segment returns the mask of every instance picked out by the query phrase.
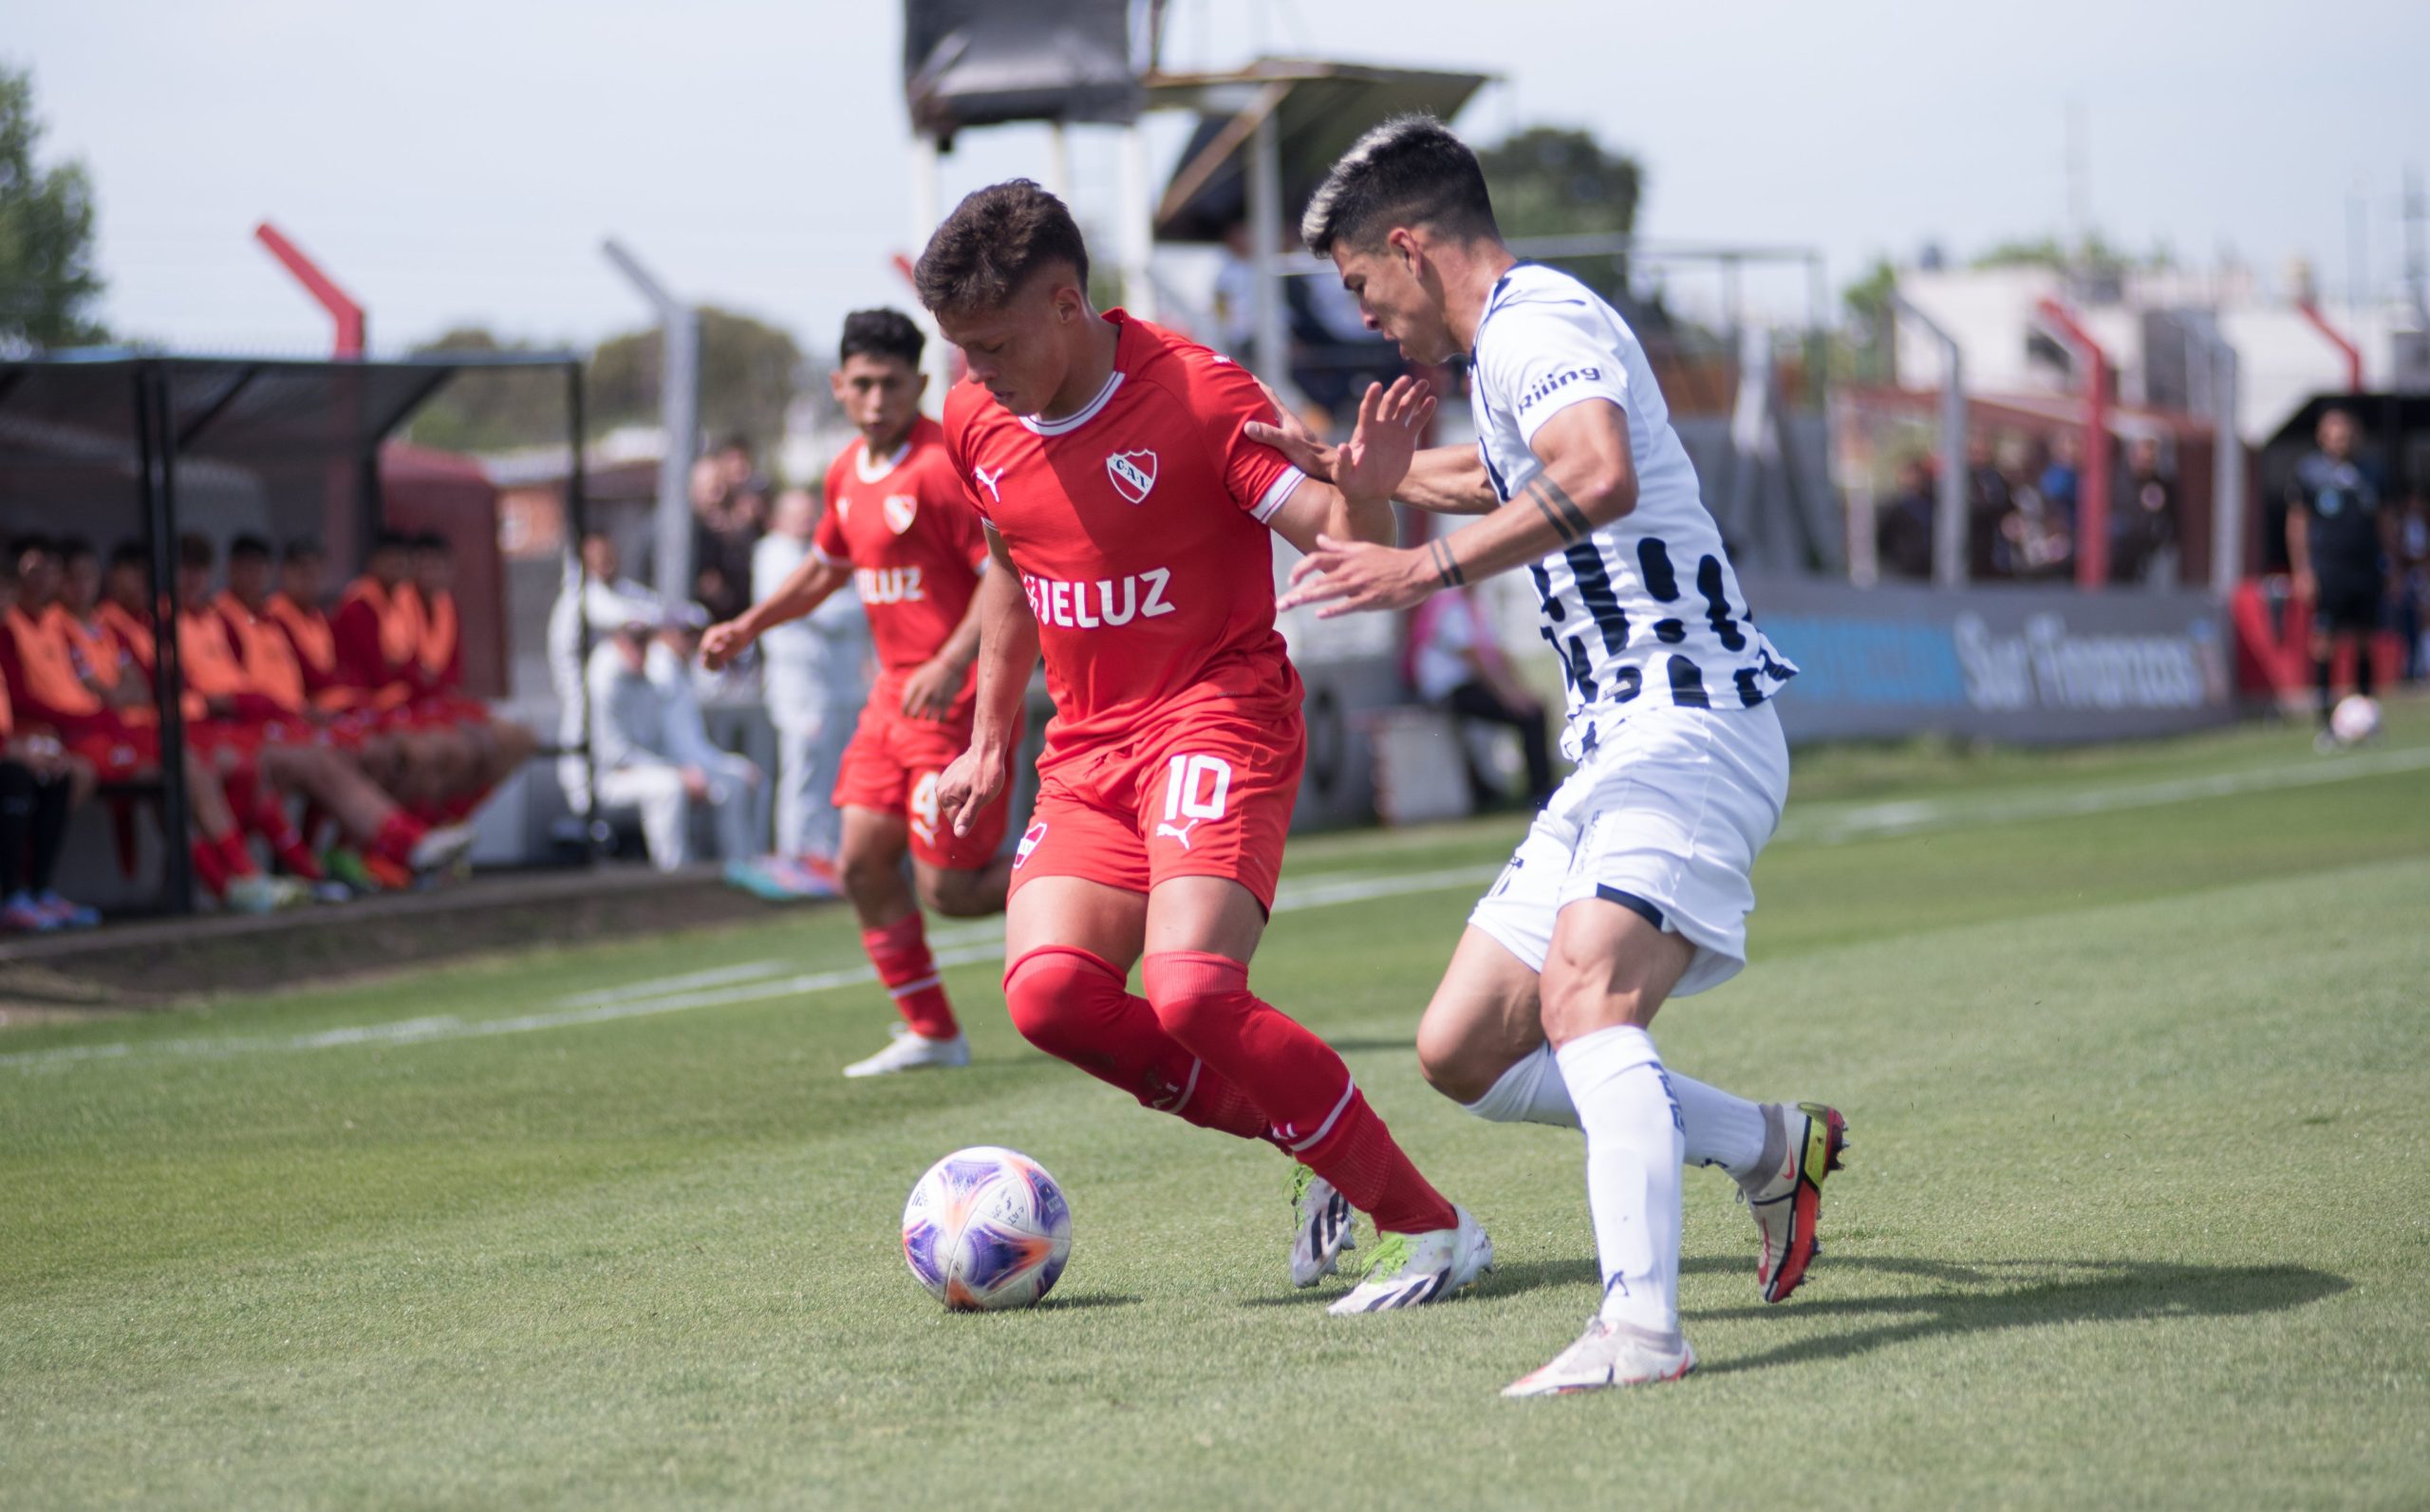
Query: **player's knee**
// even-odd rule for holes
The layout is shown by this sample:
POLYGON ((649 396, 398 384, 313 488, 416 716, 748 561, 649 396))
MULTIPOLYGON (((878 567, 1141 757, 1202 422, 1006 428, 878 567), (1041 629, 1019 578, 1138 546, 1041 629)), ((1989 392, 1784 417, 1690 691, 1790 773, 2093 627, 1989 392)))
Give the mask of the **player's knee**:
POLYGON ((987 872, 966 869, 937 869, 922 868, 917 877, 918 890, 925 906, 944 917, 966 918, 988 916, 1002 911, 1005 899, 1001 877, 991 879, 987 872))
POLYGON ((1430 1015, 1419 1026, 1415 1044, 1422 1076, 1432 1089, 1463 1106, 1476 1102, 1489 1092, 1505 1067, 1490 1064, 1490 1057, 1465 1028, 1430 1015))
POLYGON ((1008 968, 1003 986, 1008 1015, 1023 1038, 1040 1050, 1067 1060, 1086 1050, 1090 1026, 1104 1017, 1109 999, 1118 1000, 1124 994, 1124 981, 1109 962, 1088 952, 1070 947, 1047 946, 1025 953, 1008 968))
POLYGON ((1142 977, 1144 992, 1165 1032, 1185 1046, 1193 1048, 1228 1036, 1250 1001, 1244 966, 1224 957, 1196 950, 1150 953, 1143 961, 1142 977))

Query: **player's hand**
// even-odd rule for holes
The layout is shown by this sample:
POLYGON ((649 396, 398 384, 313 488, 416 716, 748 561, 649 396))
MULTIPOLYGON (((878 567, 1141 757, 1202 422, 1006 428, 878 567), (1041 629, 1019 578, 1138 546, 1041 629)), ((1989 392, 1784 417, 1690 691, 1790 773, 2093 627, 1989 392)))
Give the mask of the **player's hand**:
POLYGON ((942 657, 928 662, 914 670, 906 680, 902 692, 901 712, 907 717, 926 720, 942 720, 948 716, 964 681, 967 667, 942 657))
POLYGON ((2292 575, 2292 589, 2295 598, 2304 603, 2316 606, 2318 602, 2318 586, 2316 577, 2311 571, 2299 571, 2292 575))
POLYGON ((1435 411, 1436 401, 1430 385, 1412 375, 1403 375, 1388 390, 1381 383, 1371 383, 1361 400, 1357 421, 1350 440, 1336 450, 1332 465, 1332 482, 1347 498, 1360 501, 1389 499, 1407 476, 1421 435, 1435 411))
POLYGON ((1252 420, 1245 425, 1243 433, 1248 439, 1274 448, 1301 472, 1321 481, 1334 482, 1338 448, 1324 443, 1294 412, 1277 401, 1274 407, 1280 420, 1275 423, 1252 420))
POLYGON ((710 794, 708 779, 704 771, 697 766, 687 765, 680 768, 680 776, 688 796, 695 802, 705 802, 710 794))
POLYGON ((1001 791, 1007 778, 1006 764, 1001 756, 988 756, 975 745, 955 758, 938 778, 937 796, 939 810, 957 836, 966 835, 974 822, 1001 791))
POLYGON ((1400 609, 1415 606, 1441 586, 1425 551, 1408 551, 1357 541, 1338 541, 1321 533, 1317 539, 1317 550, 1294 565, 1287 592, 1277 602, 1279 611, 1312 604, 1325 604, 1317 615, 1320 621, 1355 611, 1400 609))
POLYGON ((702 636, 700 652, 701 662, 705 669, 712 672, 721 671, 751 645, 755 638, 738 618, 712 625, 702 636))

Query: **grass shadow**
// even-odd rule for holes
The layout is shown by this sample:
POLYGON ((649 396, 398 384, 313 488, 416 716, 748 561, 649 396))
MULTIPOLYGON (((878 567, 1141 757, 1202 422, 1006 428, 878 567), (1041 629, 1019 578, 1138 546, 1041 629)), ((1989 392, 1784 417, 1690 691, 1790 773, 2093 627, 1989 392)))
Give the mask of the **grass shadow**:
POLYGON ((1131 1306, 1140 1304, 1144 1298, 1134 1295, 1090 1293, 1074 1296, 1055 1294, 1039 1300, 1036 1305, 1041 1311, 1055 1311, 1131 1306))
MULTIPOLYGON (((2344 1277, 2297 1265, 2215 1266, 2120 1260, 2030 1260, 1989 1262, 1975 1267, 1852 1256, 1826 1261, 1834 1269, 1877 1269, 1956 1279, 1953 1287, 1900 1296, 1807 1299, 1785 1304, 1804 1319, 1845 1318, 1864 1326, 1788 1342, 1760 1353, 1702 1366, 1702 1373, 1712 1374, 1856 1356, 1917 1338, 2054 1324, 2250 1316, 2301 1307, 2351 1288, 2344 1277), (2037 1274, 2047 1279, 2017 1283, 2037 1274)), ((1688 1313, 1687 1321, 1746 1319, 1781 1313, 1761 1303, 1688 1313)))

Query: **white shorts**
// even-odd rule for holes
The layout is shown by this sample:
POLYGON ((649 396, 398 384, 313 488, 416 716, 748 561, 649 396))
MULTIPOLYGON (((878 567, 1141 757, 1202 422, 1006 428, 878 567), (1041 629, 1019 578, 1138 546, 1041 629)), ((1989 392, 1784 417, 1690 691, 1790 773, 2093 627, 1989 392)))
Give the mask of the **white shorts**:
POLYGON ((1787 791, 1788 755, 1777 714, 1768 702, 1743 711, 1653 707, 1631 717, 1560 786, 1468 922, 1541 974, 1559 910, 1574 902, 1598 897, 1632 908, 1694 945, 1696 954, 1671 996, 1683 997, 1721 984, 1745 967, 1746 917, 1754 909, 1751 866, 1777 826, 1787 791))

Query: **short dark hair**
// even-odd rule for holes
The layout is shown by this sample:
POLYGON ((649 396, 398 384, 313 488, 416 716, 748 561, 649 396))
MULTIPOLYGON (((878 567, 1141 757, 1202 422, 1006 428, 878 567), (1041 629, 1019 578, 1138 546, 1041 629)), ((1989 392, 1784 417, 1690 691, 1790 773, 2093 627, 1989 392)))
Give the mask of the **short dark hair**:
POLYGON ((257 534, 249 532, 235 535, 228 546, 228 558, 233 563, 239 560, 253 560, 268 562, 273 554, 271 543, 265 538, 257 534))
POLYGON ((215 563, 215 549, 209 537, 196 532, 188 532, 180 535, 178 542, 178 566, 182 568, 208 569, 215 563))
POLYGON ((712 452, 719 453, 738 450, 749 457, 754 450, 751 439, 747 434, 738 431, 728 433, 719 440, 712 452))
POLYGON ((1312 254, 1329 256, 1336 243, 1358 249, 1372 247, 1394 226, 1426 226, 1443 234, 1467 239, 1499 236, 1484 175, 1473 152, 1434 117, 1420 113, 1397 116, 1368 131, 1337 160, 1313 196, 1301 221, 1301 241, 1312 254))
POLYGON ((14 537, 9 542, 8 556, 12 561, 19 561, 28 554, 38 552, 47 554, 57 554, 57 548, 50 538, 37 533, 28 532, 14 537))
POLYGON ((109 556, 109 566, 112 569, 131 566, 144 569, 148 573, 150 563, 150 552, 142 542, 135 540, 125 540, 114 547, 109 556))
POLYGON ((305 535, 290 538, 284 549, 283 561, 290 564, 310 561, 323 561, 326 556, 325 549, 317 538, 305 535))
POLYGON ((1058 262, 1074 267, 1082 289, 1086 288, 1090 265, 1084 240, 1065 203, 1028 178, 1016 178, 977 191, 963 199, 932 235, 914 271, 915 289, 924 306, 933 311, 968 312, 1001 308, 1038 272, 1058 262))
POLYGON ((92 542, 85 537, 70 535, 58 538, 54 544, 64 563, 72 563, 78 560, 97 557, 97 551, 92 542))
POLYGON ((890 308, 852 311, 844 321, 838 355, 839 364, 856 355, 897 359, 918 370, 925 346, 925 334, 909 317, 890 308))
POLYGON ((371 551, 375 553, 391 551, 411 551, 414 537, 403 532, 392 529, 384 529, 379 532, 371 546, 371 551))
POLYGON ((451 549, 449 540, 443 533, 434 531, 426 531, 415 534, 411 540, 411 547, 413 551, 448 554, 451 549))

